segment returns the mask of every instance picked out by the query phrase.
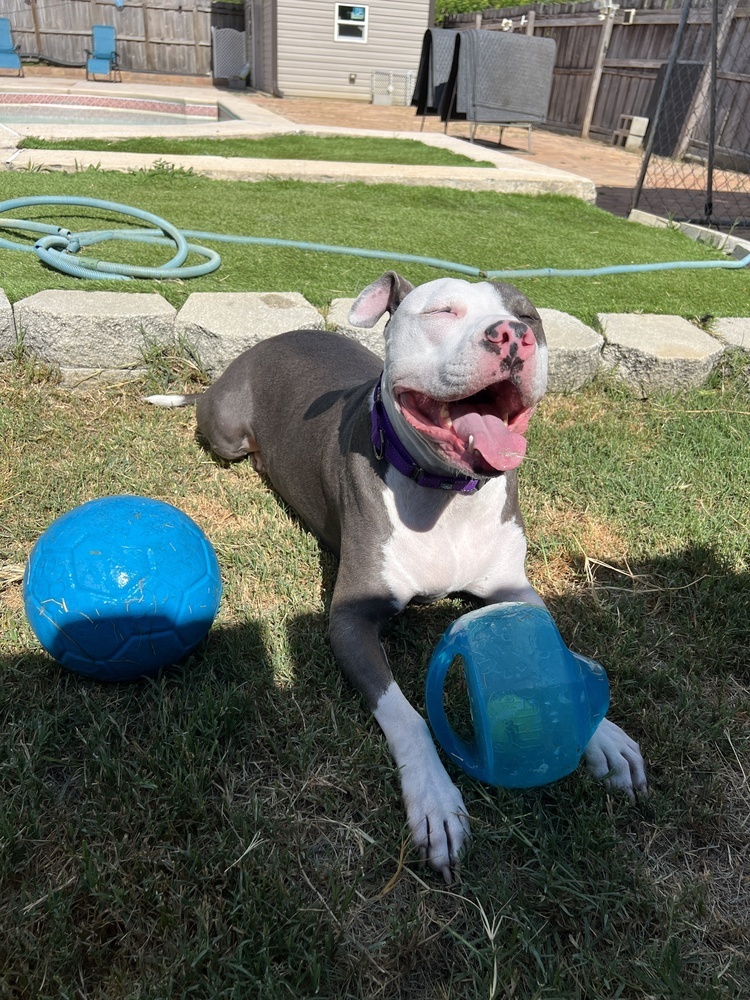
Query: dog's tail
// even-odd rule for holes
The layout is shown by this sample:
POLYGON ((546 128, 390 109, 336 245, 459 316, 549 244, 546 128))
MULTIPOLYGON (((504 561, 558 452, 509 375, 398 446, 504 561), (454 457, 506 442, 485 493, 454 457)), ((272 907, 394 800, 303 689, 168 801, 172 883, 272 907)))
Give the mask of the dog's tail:
POLYGON ((194 405, 203 393, 194 393, 196 394, 176 395, 162 395, 158 394, 144 397, 144 401, 157 406, 168 408, 194 405))

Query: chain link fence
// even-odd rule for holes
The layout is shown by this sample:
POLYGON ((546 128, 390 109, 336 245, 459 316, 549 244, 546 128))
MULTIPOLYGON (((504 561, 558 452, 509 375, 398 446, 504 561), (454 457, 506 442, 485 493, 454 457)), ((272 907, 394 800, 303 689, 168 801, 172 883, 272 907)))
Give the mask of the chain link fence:
POLYGON ((632 201, 635 208, 677 221, 686 221, 745 236, 750 232, 750 4, 745 0, 684 0, 669 60, 660 68, 647 114, 649 121, 643 158, 632 201))

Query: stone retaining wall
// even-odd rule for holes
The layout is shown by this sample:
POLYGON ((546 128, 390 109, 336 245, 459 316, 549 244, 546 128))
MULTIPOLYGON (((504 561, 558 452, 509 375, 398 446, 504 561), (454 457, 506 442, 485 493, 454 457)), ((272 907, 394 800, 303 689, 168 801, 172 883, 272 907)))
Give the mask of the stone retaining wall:
MULTIPOLYGON (((70 386, 93 381, 120 381, 145 373, 144 355, 153 347, 188 346, 212 378, 218 376, 231 360, 258 341, 291 329, 329 328, 357 339, 382 357, 384 318, 373 331, 352 327, 346 318, 353 299, 335 299, 326 311, 318 311, 297 292, 237 293, 193 293, 178 312, 158 293, 42 291, 11 305, 0 288, 0 357, 10 357, 19 346, 60 369, 64 383, 70 386)), ((717 319, 710 334, 679 316, 602 314, 596 318, 600 333, 572 316, 555 310, 540 309, 550 351, 549 390, 561 392, 579 389, 603 369, 610 369, 632 386, 643 391, 683 389, 700 385, 714 368, 724 351, 732 347, 750 352, 750 318, 717 319)))

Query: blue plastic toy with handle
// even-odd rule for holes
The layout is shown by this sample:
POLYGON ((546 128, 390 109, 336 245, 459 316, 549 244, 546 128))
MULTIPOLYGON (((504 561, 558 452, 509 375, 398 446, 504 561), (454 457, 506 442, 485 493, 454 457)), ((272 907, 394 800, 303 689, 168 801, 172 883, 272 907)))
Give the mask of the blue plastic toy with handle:
POLYGON ((527 603, 503 603, 489 606, 463 615, 447 629, 436 648, 428 668, 426 686, 427 711, 435 737, 452 759, 471 775, 491 785, 513 788, 538 787, 562 778, 576 769, 588 742, 605 715, 609 704, 609 685, 603 667, 591 659, 569 651, 547 609, 527 603), (443 691, 448 670, 458 657, 462 659, 475 738, 470 742, 456 735, 445 714, 443 691))

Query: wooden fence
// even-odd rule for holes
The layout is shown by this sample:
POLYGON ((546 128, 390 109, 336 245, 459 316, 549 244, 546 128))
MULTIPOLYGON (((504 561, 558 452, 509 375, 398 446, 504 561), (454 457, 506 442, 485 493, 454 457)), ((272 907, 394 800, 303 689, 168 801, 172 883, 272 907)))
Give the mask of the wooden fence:
POLYGON ((219 3, 208 0, 127 0, 120 9, 113 0, 23 0, 14 4, 10 14, 14 43, 20 43, 23 56, 37 57, 54 65, 83 66, 86 58, 85 49, 91 47, 91 29, 94 24, 115 25, 121 69, 175 75, 211 76, 211 27, 244 30, 244 8, 242 4, 219 3))
MULTIPOLYGON (((656 79, 669 59, 681 14, 682 0, 622 0, 619 7, 604 0, 572 4, 542 4, 485 11, 482 15, 467 14, 452 16, 444 26, 457 29, 476 28, 523 31, 556 39, 557 51, 548 119, 549 125, 562 131, 608 138, 618 129, 621 115, 650 116, 657 93, 656 79)), ((724 0, 721 16, 719 39, 717 146, 729 158, 738 157, 750 160, 750 0, 724 0)), ((680 64, 698 66, 687 105, 681 112, 685 120, 675 154, 699 153, 705 132, 707 67, 710 52, 712 0, 693 0, 679 53, 680 64)))

